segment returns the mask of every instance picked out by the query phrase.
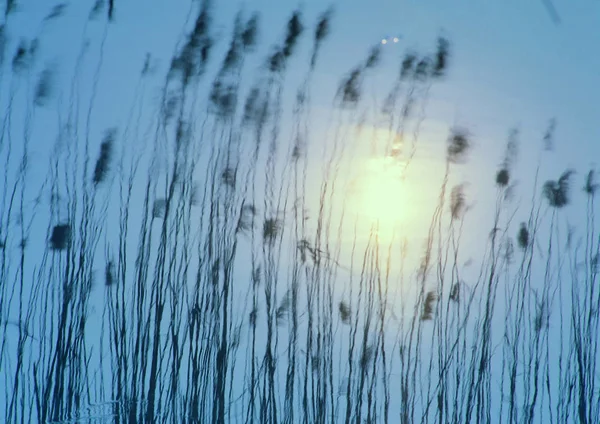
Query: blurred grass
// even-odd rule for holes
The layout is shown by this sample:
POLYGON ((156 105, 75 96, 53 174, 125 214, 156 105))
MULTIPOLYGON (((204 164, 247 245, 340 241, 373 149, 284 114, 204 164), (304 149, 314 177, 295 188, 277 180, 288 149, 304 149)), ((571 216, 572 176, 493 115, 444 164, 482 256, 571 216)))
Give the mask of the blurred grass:
MULTIPOLYGON (((104 63, 104 43, 120 4, 98 1, 91 5, 90 19, 107 18, 98 56, 87 58, 83 41, 70 92, 54 84, 50 67, 38 65, 39 39, 11 41, 11 70, 2 69, 2 90, 5 113, 0 141, 2 169, 0 220, 0 314, 2 326, 0 369, 4 378, 3 407, 5 423, 30 422, 215 422, 353 422, 599 422, 598 385, 598 260, 599 254, 595 170, 586 171, 583 190, 575 190, 578 173, 568 169, 554 181, 538 182, 541 159, 535 165, 535 193, 521 205, 511 203, 519 133, 511 131, 499 170, 489 173, 489 189, 495 199, 487 229, 472 226, 466 182, 453 184, 456 169, 468 160, 473 137, 466 128, 450 127, 435 206, 420 213, 430 218, 420 263, 413 269, 402 236, 383 237, 375 224, 357 223, 344 184, 343 166, 356 157, 361 128, 387 128, 383 158, 393 158, 402 172, 419 165, 415 158, 431 86, 443 83, 452 61, 450 40, 440 38, 429 53, 406 52, 385 97, 374 106, 366 92, 382 63, 380 45, 373 46, 341 80, 332 107, 326 139, 315 131, 316 113, 311 101, 323 46, 335 26, 332 8, 312 22, 296 10, 282 26, 284 35, 269 50, 255 79, 246 64, 256 50, 261 25, 258 14, 236 13, 224 57, 218 58, 210 1, 200 2, 163 79, 155 78, 160 90, 158 107, 145 123, 143 111, 153 89, 148 55, 125 124, 96 139, 90 121, 101 113, 95 102, 104 63), (45 170, 32 169, 32 131, 36 124, 36 108, 57 108, 57 141, 45 170), (576 229, 572 227, 563 210, 584 196, 576 229), (290 69, 305 69, 299 86, 289 81, 290 69), (476 250, 475 264, 464 264, 464 250, 476 250), (89 101, 80 98, 77 87, 91 86, 89 101), (308 57, 298 56, 300 42, 309 44, 308 57), (90 76, 82 71, 87 60, 96 66, 90 76), (37 187, 36 172, 48 177, 37 187)), ((539 151, 552 149, 555 121, 550 122, 539 151)), ((62 4, 50 9, 45 20, 60 20, 69 8, 62 4)), ((7 2, 7 23, 16 4, 7 2)))

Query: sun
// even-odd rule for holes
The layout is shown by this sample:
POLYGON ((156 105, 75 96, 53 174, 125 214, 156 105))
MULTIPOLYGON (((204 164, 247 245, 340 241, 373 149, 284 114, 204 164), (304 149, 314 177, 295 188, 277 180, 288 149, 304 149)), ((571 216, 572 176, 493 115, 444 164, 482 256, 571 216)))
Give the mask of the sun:
POLYGON ((368 159, 361 164, 352 183, 352 188, 350 194, 350 208, 355 211, 359 222, 373 230, 376 230, 379 236, 390 236, 407 224, 407 213, 410 206, 410 188, 402 175, 402 165, 397 159, 390 157, 368 159))

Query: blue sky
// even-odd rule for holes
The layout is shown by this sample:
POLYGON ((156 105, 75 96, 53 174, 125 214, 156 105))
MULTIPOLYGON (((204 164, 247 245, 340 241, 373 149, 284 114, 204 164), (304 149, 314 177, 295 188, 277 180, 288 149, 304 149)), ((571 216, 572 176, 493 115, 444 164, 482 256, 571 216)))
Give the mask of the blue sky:
MULTIPOLYGON (((559 26, 551 20, 541 1, 524 2, 514 0, 509 2, 487 1, 453 2, 431 1, 348 1, 335 3, 331 35, 324 45, 313 88, 316 115, 328 111, 339 80, 384 36, 401 35, 400 44, 384 46, 382 65, 369 81, 370 88, 381 94, 395 75, 400 57, 407 49, 432 50, 438 34, 446 36, 452 41, 451 65, 447 77, 432 89, 419 151, 425 162, 430 155, 434 160, 420 167, 421 176, 436 187, 440 180, 428 171, 442 155, 448 128, 457 123, 471 130, 475 146, 468 164, 460 168, 456 181, 467 180, 470 184, 470 194, 479 207, 492 204, 493 193, 490 189, 496 165, 500 162, 509 130, 516 125, 521 131, 521 159, 518 163, 517 179, 523 182, 521 196, 528 200, 531 192, 529 187, 542 136, 550 118, 557 118, 556 152, 545 157, 544 175, 552 179, 568 167, 577 167, 580 179, 599 156, 600 128, 597 124, 596 105, 600 92, 598 81, 600 58, 593 49, 600 44, 600 4, 591 1, 572 3, 554 0, 562 20, 559 26)), ((116 1, 115 21, 107 30, 91 135, 98 140, 106 128, 116 126, 124 130, 146 53, 150 52, 157 67, 157 76, 163 75, 185 22, 191 23, 192 4, 184 1, 165 2, 159 1, 145 2, 140 12, 139 3, 116 1)), ((39 23, 51 8, 23 1, 8 23, 9 44, 6 50, 8 60, 21 36, 29 39, 42 34, 41 56, 37 63, 35 74, 46 64, 56 64, 59 91, 66 98, 76 58, 85 37, 90 40, 81 88, 84 103, 89 97, 89 81, 94 73, 106 24, 103 19, 86 25, 90 5, 82 2, 70 4, 63 19, 43 25, 39 23)), ((241 9, 247 12, 258 11, 261 15, 260 47, 248 66, 254 70, 247 83, 260 73, 260 66, 270 47, 281 40, 285 20, 296 6, 302 10, 309 28, 328 6, 321 1, 289 2, 254 1, 240 2, 227 0, 218 2, 215 12, 215 34, 220 42, 217 51, 225 49, 234 13, 241 9)), ((57 100, 45 109, 37 109, 31 147, 34 153, 31 164, 43 166, 55 140, 57 100)), ((147 114, 155 111, 160 85, 154 82, 144 105, 147 114)), ((312 134, 319 143, 325 138, 327 124, 317 119, 312 134)), ((296 81, 305 71, 305 61, 299 59, 299 67, 291 67, 289 80, 296 81)), ((484 226, 488 216, 485 209, 473 218, 484 226)), ((412 199, 413 204, 432 204, 434 197, 412 199)), ((300 46, 300 56, 308 54, 309 44, 306 40, 300 46)))
MULTIPOLYGON (((518 125, 527 139, 534 139, 543 131, 550 117, 558 118, 558 155, 567 166, 589 166, 590 158, 598 157, 595 140, 600 137, 594 107, 599 90, 596 85, 600 59, 593 51, 600 41, 600 35, 596 30, 600 21, 600 5, 590 1, 573 3, 554 1, 562 20, 558 26, 551 20, 541 1, 521 2, 467 1, 455 2, 429 1, 391 1, 369 2, 352 0, 334 4, 333 31, 323 49, 315 90, 317 105, 328 108, 339 78, 351 69, 381 37, 392 34, 401 34, 401 43, 386 48, 382 69, 376 76, 376 84, 385 87, 386 77, 393 78, 399 55, 404 49, 432 49, 437 34, 447 35, 453 42, 451 68, 446 81, 434 88, 428 116, 431 120, 458 123, 472 130, 478 149, 473 155, 483 157, 501 154, 505 135, 510 127, 518 125)), ((148 51, 158 59, 159 71, 164 71, 191 4, 180 1, 170 2, 150 1, 141 16, 135 2, 124 2, 116 8, 116 19, 108 33, 105 50, 105 63, 100 83, 99 108, 107 112, 95 117, 98 127, 113 125, 123 115, 115 101, 128 108, 138 72, 148 51)), ((215 7, 217 32, 223 34, 221 48, 225 47, 233 13, 238 10, 260 11, 263 24, 260 36, 261 46, 256 57, 261 61, 268 48, 283 35, 283 25, 273 24, 284 21, 296 4, 292 2, 251 1, 241 2, 224 0, 215 7)), ((45 62, 60 63, 59 76, 70 78, 74 54, 78 50, 84 23, 82 17, 88 14, 89 4, 72 3, 61 23, 52 23, 44 36, 46 48, 42 48, 45 62), (61 45, 61 51, 52 50, 51 45, 61 45)), ((8 30, 13 42, 20 36, 31 37, 39 30, 39 19, 49 11, 24 1, 8 30)), ((309 24, 328 6, 321 1, 306 1, 299 4, 309 24)), ((89 35, 100 35, 105 26, 101 23, 88 26, 89 35)), ((309 43, 304 42, 300 51, 306 53, 309 43)), ((97 53, 97 42, 90 47, 97 53)))

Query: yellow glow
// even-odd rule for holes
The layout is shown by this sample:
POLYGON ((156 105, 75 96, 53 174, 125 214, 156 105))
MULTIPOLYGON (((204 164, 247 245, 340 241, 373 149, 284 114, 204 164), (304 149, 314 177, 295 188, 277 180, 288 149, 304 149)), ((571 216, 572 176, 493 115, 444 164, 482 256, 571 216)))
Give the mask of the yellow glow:
POLYGON ((356 211, 360 222, 370 228, 377 228, 379 236, 392 236, 395 231, 407 224, 408 212, 411 195, 408 184, 401 178, 402 165, 395 159, 388 157, 387 158, 369 159, 361 166, 354 181, 350 202, 352 210, 356 211))

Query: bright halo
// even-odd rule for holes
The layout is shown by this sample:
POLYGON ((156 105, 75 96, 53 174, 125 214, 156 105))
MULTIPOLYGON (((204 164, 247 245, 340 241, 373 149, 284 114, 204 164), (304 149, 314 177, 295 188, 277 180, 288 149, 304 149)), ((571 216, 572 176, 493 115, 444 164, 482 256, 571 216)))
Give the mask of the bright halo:
POLYGON ((360 168, 353 185, 351 204, 352 210, 356 211, 357 216, 362 226, 367 225, 369 229, 376 229, 379 236, 385 235, 390 236, 404 224, 406 224, 407 210, 410 206, 409 192, 405 182, 402 178, 402 166, 395 158, 388 157, 384 158, 370 158, 360 168))

